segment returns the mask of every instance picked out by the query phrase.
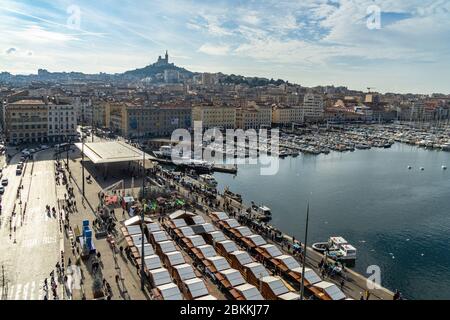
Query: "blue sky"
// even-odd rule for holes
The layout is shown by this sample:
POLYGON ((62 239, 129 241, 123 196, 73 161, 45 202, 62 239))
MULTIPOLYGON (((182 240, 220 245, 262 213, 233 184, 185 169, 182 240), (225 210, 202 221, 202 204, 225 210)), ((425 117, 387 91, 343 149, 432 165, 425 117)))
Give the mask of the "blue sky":
POLYGON ((38 68, 45 68, 51 71, 80 71, 89 73, 106 72, 115 73, 144 66, 154 61, 168 49, 172 62, 194 71, 219 72, 284 79, 307 86, 324 85, 343 85, 357 89, 373 87, 382 92, 450 93, 450 0, 291 0, 221 0, 217 1, 147 0, 103 0, 91 1, 81 0, 21 1, 1 0, 0 13, 0 70, 23 74, 36 73, 38 68), (381 28, 373 29, 367 28, 368 7, 377 5, 381 11, 381 28), (79 19, 73 19, 73 8, 80 10, 79 19))

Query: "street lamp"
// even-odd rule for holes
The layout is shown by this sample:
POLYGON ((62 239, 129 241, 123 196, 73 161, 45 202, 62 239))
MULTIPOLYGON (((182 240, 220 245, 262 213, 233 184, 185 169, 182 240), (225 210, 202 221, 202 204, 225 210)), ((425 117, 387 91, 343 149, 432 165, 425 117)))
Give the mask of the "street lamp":
POLYGON ((304 250, 303 255, 302 272, 301 291, 300 295, 300 299, 303 300, 304 300, 304 289, 305 269, 306 260, 307 248, 307 240, 308 234, 309 214, 309 201, 307 207, 306 226, 305 235, 304 250))
MULTIPOLYGON (((144 276, 145 275, 144 268, 144 223, 145 209, 144 205, 145 205, 144 199, 145 187, 145 150, 142 150, 143 156, 143 168, 142 189, 142 203, 143 203, 141 215, 141 228, 142 232, 141 241, 141 289, 143 292, 145 287, 144 276)), ((142 123, 141 125, 143 125, 144 119, 144 109, 142 104, 142 123)), ((140 125, 139 127, 140 130, 140 125)))

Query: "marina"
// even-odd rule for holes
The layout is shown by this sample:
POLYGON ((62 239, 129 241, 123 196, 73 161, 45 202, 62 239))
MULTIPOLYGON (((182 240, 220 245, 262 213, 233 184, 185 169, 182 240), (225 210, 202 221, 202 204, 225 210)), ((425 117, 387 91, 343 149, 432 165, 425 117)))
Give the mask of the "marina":
POLYGON ((450 226, 445 212, 449 212, 448 193, 450 180, 444 167, 450 162, 450 154, 396 142, 391 148, 375 148, 346 153, 332 152, 315 156, 306 154, 280 160, 280 169, 277 175, 268 177, 260 176, 258 165, 241 165, 237 176, 215 174, 219 190, 227 189, 240 194, 244 203, 263 202, 273 210, 270 224, 297 239, 303 239, 306 201, 310 202, 313 213, 310 222, 310 243, 322 242, 335 235, 342 236, 358 250, 354 270, 367 277, 367 267, 374 265, 381 267, 382 285, 392 290, 399 289, 407 299, 438 299, 448 297, 449 277, 447 267, 450 263, 450 254, 447 244, 447 236, 450 226))

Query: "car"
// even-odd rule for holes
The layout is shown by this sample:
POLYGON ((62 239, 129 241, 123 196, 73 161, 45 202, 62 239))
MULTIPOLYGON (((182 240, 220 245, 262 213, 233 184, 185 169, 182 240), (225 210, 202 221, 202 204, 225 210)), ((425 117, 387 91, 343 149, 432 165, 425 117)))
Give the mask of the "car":
POLYGON ((6 178, 2 179, 1 182, 2 186, 7 186, 8 184, 8 179, 6 178))
POLYGON ((5 190, 6 189, 2 186, 0 186, 0 194, 4 194, 5 190))
POLYGON ((22 169, 18 168, 16 170, 16 175, 21 175, 22 173, 22 169))
POLYGON ((44 150, 49 149, 49 146, 47 145, 42 145, 40 146, 41 150, 44 150))
POLYGON ((29 152, 31 153, 35 153, 36 151, 36 149, 30 149, 29 152))

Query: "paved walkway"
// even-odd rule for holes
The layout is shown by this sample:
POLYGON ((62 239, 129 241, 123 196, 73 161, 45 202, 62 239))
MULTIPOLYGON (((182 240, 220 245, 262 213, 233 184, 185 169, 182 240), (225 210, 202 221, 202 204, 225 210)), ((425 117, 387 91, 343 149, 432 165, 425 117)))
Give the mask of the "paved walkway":
MULTIPOLYGON (((104 279, 110 284, 112 291, 111 300, 129 300, 127 299, 140 300, 149 299, 149 295, 148 291, 142 292, 140 288, 140 278, 136 271, 136 267, 131 262, 117 254, 111 248, 106 239, 96 239, 93 237, 95 247, 101 254, 100 270, 98 272, 99 277, 104 279), (120 281, 116 283, 116 275, 119 275, 120 281)), ((75 199, 77 210, 69 215, 69 221, 73 231, 78 227, 81 231, 82 221, 86 219, 90 221, 90 227, 93 228, 93 222, 96 217, 94 212, 99 205, 98 192, 102 189, 92 177, 92 183, 85 183, 85 188, 86 201, 83 201, 82 194, 81 165, 79 157, 75 161, 73 158, 78 156, 78 153, 72 153, 69 162, 69 166, 71 173, 70 186, 74 188, 75 199)), ((92 287, 94 280, 94 276, 92 272, 92 263, 95 259, 92 256, 90 261, 82 261, 80 264, 80 275, 81 281, 80 288, 77 288, 75 275, 71 279, 73 295, 73 299, 83 299, 83 295, 86 299, 94 299, 92 287)), ((65 232, 65 258, 67 262, 70 257, 72 263, 76 262, 79 256, 76 249, 72 248, 72 244, 70 238, 74 236, 69 232, 65 232)), ((120 242, 116 242, 116 249, 120 246, 120 242)), ((119 226, 117 222, 116 230, 118 236, 117 230, 119 226)), ((80 253, 81 249, 77 243, 80 253)), ((62 200, 64 200, 64 192, 63 194, 62 200)))

